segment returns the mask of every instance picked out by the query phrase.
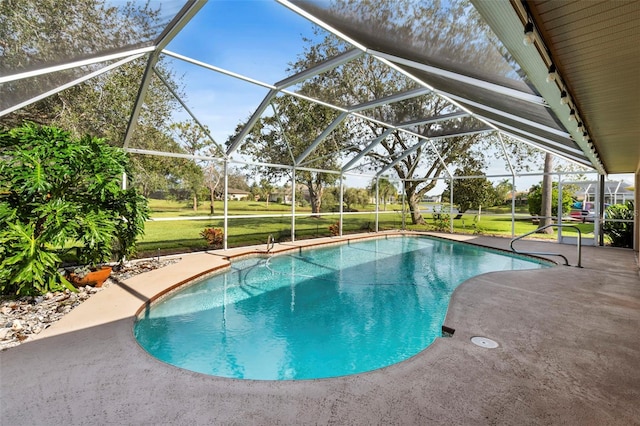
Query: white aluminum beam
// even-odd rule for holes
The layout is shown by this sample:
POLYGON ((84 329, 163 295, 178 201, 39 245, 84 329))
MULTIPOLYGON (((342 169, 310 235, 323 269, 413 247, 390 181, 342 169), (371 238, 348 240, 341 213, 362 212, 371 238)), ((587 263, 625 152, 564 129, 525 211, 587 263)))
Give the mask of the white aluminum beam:
POLYGON ((276 0, 277 2, 315 24, 333 34, 349 43, 362 51, 366 51, 366 47, 358 42, 356 40, 352 39, 323 21, 287 0, 276 0))
POLYGON ((207 2, 206 0, 190 0, 183 7, 172 23, 160 34, 156 40, 156 51, 159 52, 167 46, 184 27, 198 12, 207 2))
POLYGON ((327 71, 335 68, 361 56, 365 53, 356 49, 352 49, 347 51, 326 60, 312 67, 291 76, 274 84, 278 90, 280 90, 293 85, 327 71))
MULTIPOLYGON (((523 130, 489 118, 483 117, 484 119, 497 126, 506 129, 519 133, 528 137, 532 139, 529 143, 535 144, 534 139, 544 143, 549 146, 572 153, 579 155, 584 154, 581 150, 567 146, 558 142, 523 130)), ((502 129, 497 130, 502 132, 502 129)))
POLYGON ((150 83, 150 78, 153 72, 153 69, 158 59, 158 51, 154 51, 149 56, 147 60, 147 64, 143 74, 141 83, 135 100, 133 109, 131 113, 125 134, 123 144, 124 148, 128 147, 129 143, 137 125, 138 118, 150 83))
POLYGON ((178 158, 193 160, 209 161, 224 162, 225 158, 216 157, 203 155, 196 155, 184 153, 175 153, 171 152, 150 150, 127 147, 128 148, 123 149, 127 152, 137 154, 157 156, 163 157, 178 158))
POLYGON ((424 88, 420 87, 420 88, 413 89, 405 92, 399 93, 393 95, 363 103, 348 108, 349 112, 356 112, 370 109, 382 105, 394 103, 408 99, 414 98, 423 95, 427 94, 431 92, 431 90, 424 88))
POLYGON ((343 173, 348 170, 355 164, 359 161, 369 152, 374 148, 383 140, 390 134, 395 130, 392 128, 387 128, 381 135, 377 137, 366 147, 352 159, 340 169, 343 173))
POLYGON ((441 140, 446 139, 463 136, 468 136, 496 131, 492 128, 483 128, 485 129, 480 129, 464 131, 436 136, 423 136, 427 138, 432 141, 437 140, 441 140))
POLYGON ((497 109, 472 100, 455 95, 444 92, 440 92, 450 98, 486 111, 509 119, 532 127, 538 128, 547 132, 553 134, 569 139, 571 135, 565 131, 543 125, 537 122, 529 120, 513 114, 503 111, 497 109))
POLYGON ((4 110, 0 111, 0 117, 10 113, 47 97, 88 80, 92 78, 107 72, 124 64, 133 61, 145 55, 141 53, 136 55, 129 57, 100 69, 70 82, 34 97, 20 103, 12 106, 4 110))
POLYGON ((250 131, 266 109, 269 105, 278 92, 274 89, 270 90, 257 109, 256 109, 251 117, 237 136, 227 150, 227 156, 233 154, 239 147, 241 143, 244 138, 250 131))
POLYGON ((475 78, 427 65, 421 63, 385 53, 368 49, 367 52, 377 58, 383 58, 396 63, 420 70, 426 73, 443 77, 463 83, 478 87, 507 96, 546 107, 547 103, 544 98, 500 85, 475 78))
POLYGON ((471 115, 465 111, 456 111, 456 112, 433 116, 422 119, 418 119, 400 123, 395 124, 395 127, 400 128, 406 128, 418 125, 431 124, 454 119, 459 118, 469 117, 471 115))
POLYGON ((209 131, 198 119, 189 108, 186 104, 181 98, 175 91, 160 72, 154 67, 154 72, 174 97, 191 117, 205 133, 210 140, 218 149, 222 153, 226 156, 225 151, 221 145, 213 138, 209 131))
POLYGON ((295 165, 299 165, 304 159, 310 155, 314 149, 341 123, 345 120, 348 115, 347 113, 343 112, 330 124, 325 129, 316 139, 312 144, 308 146, 304 152, 295 160, 295 165))
POLYGON ((123 146, 127 147, 136 128, 138 119, 150 82, 152 71, 156 64, 162 50, 180 31, 204 5, 207 1, 201 0, 187 2, 178 15, 165 30, 156 40, 155 50, 150 54, 142 80, 124 137, 123 146))
POLYGON ((193 59, 183 55, 182 55, 165 49, 161 52, 166 55, 200 67, 214 71, 219 73, 225 75, 250 83, 266 88, 271 89, 277 89, 274 85, 270 84, 236 73, 230 71, 198 60, 193 59))
POLYGON ((154 46, 142 48, 106 55, 81 60, 35 70, 4 76, 0 76, 0 84, 4 83, 28 78, 79 67, 89 65, 95 64, 135 55, 139 57, 156 49, 154 46))
MULTIPOLYGON (((521 135, 500 129, 499 131, 503 134, 517 140, 527 144, 535 148, 544 152, 548 152, 563 158, 568 161, 578 164, 582 166, 586 166, 590 168, 595 167, 586 158, 582 157, 577 157, 566 152, 561 151, 554 149, 549 146, 543 146, 536 143, 531 140, 525 138, 521 135)), ((523 176, 522 174, 517 176, 523 176)))
POLYGON ((395 159, 389 164, 376 174, 376 177, 380 177, 398 163, 411 154, 426 144, 430 140, 424 139, 417 143, 413 146, 405 150, 399 157, 395 159))

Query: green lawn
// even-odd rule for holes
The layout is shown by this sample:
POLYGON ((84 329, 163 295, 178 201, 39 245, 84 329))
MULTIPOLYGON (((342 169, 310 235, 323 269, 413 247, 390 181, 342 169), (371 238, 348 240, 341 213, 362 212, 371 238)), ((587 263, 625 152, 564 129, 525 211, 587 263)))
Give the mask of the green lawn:
MULTIPOLYGON (((149 204, 152 218, 182 217, 205 216, 210 215, 210 202, 200 203, 197 211, 194 211, 190 203, 167 200, 162 200, 150 199, 149 204)), ((230 214, 241 214, 245 215, 250 214, 289 213, 292 206, 275 203, 256 202, 242 201, 229 201, 228 209, 230 214)), ((222 215, 224 207, 222 200, 214 202, 214 215, 222 215)), ((300 212, 311 211, 310 207, 297 207, 295 211, 300 212)))
MULTIPOLYGON (((200 233, 206 227, 223 228, 223 219, 206 219, 200 220, 149 221, 146 226, 145 235, 139 239, 138 250, 141 257, 150 255, 206 249, 206 244, 200 233)), ((273 235, 277 242, 290 240, 291 226, 291 217, 270 217, 268 218, 229 218, 228 227, 228 246, 233 247, 266 243, 268 236, 273 235)), ((511 236, 511 226, 510 205, 499 209, 491 208, 492 213, 504 210, 506 214, 482 214, 478 223, 474 221, 475 214, 465 214, 459 219, 454 220, 454 232, 487 235, 511 236)), ((330 236, 329 227, 340 219, 338 214, 316 217, 311 216, 310 208, 296 208, 296 213, 309 213, 309 216, 295 217, 296 239, 314 238, 330 236)), ((209 205, 205 203, 196 213, 183 202, 150 200, 153 218, 209 216, 209 205)), ((291 207, 287 205, 260 202, 232 201, 229 205, 229 215, 275 214, 289 214, 291 207)), ((375 206, 369 206, 370 213, 354 215, 344 215, 343 220, 343 233, 355 233, 375 230, 375 206)), ((399 205, 387 205, 387 211, 379 214, 379 230, 402 229, 402 218, 399 205)), ((406 230, 432 231, 437 229, 432 214, 424 214, 426 225, 411 225, 409 215, 406 219, 406 230)), ((529 219, 520 219, 515 221, 515 235, 521 235, 537 228, 529 219)), ((575 223, 586 237, 593 236, 593 224, 575 223)), ((222 202, 216 202, 216 215, 222 215, 223 209, 222 202)), ((556 239, 556 233, 552 235, 536 234, 536 238, 556 239)), ((564 229, 563 234, 569 236, 577 236, 576 230, 564 229)))
MULTIPOLYGON (((158 251, 165 252, 173 252, 195 250, 207 248, 204 239, 199 235, 205 227, 223 228, 223 219, 208 219, 204 220, 152 221, 147 222, 144 236, 139 240, 138 249, 141 255, 152 255, 158 251)), ((270 217, 268 218, 229 218, 228 225, 228 245, 232 247, 266 243, 268 236, 272 235, 279 242, 290 240, 291 230, 291 217, 270 217)), ((339 214, 316 217, 309 216, 296 217, 295 223, 296 231, 296 239, 314 238, 330 236, 329 226, 339 221, 339 214)), ((343 232, 348 233, 364 232, 375 229, 375 213, 369 213, 362 215, 345 215, 343 219, 343 232)), ((401 216, 395 213, 380 216, 380 229, 386 229, 401 228, 401 216)))

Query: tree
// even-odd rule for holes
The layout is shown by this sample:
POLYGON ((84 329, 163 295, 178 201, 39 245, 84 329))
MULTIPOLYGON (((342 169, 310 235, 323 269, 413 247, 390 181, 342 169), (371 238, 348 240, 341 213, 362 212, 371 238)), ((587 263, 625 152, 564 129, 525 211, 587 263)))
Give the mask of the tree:
POLYGON ((122 175, 130 172, 126 153, 120 149, 109 146, 104 140, 88 136, 78 139, 72 137, 69 133, 53 127, 39 126, 32 123, 0 134, 0 204, 0 282, 0 291, 21 294, 45 293, 70 285, 57 271, 61 264, 60 251, 71 245, 78 246, 78 258, 81 263, 93 265, 107 261, 114 255, 119 261, 134 253, 136 237, 144 232, 144 223, 148 216, 147 202, 134 188, 122 189, 122 175))
POLYGON ((259 184, 259 188, 260 194, 262 199, 266 201, 266 207, 268 208, 269 204, 269 200, 270 196, 274 190, 274 187, 272 183, 267 179, 261 179, 260 183, 259 184))
MULTIPOLYGON (((289 96, 275 98, 272 102, 277 111, 278 115, 262 117, 254 126, 246 137, 241 149, 242 153, 249 155, 257 161, 275 164, 293 165, 293 161, 301 156, 309 145, 317 138, 338 115, 336 111, 322 105, 289 96)), ((338 155, 340 148, 348 138, 346 134, 346 126, 340 125, 303 161, 318 169, 338 170, 338 155)), ((304 184, 308 188, 313 214, 320 213, 323 192, 326 186, 335 182, 339 178, 337 174, 300 170, 296 170, 296 182, 304 184)), ((291 169, 269 168, 265 170, 259 167, 257 169, 267 175, 273 181, 283 177, 291 178, 291 169)), ((313 91, 311 82, 304 90, 313 91)), ((237 132, 243 127, 239 125, 237 132)))
POLYGON ((369 195, 367 191, 363 189, 359 188, 345 188, 343 196, 343 200, 346 206, 347 211, 353 211, 352 206, 358 204, 364 207, 368 204, 369 199, 369 195))
POLYGON ((250 187, 247 181, 247 176, 239 169, 230 169, 227 176, 228 182, 228 187, 246 191, 250 191, 250 187))
MULTIPOLYGON (((193 167, 197 164, 196 160, 186 160, 190 162, 184 171, 185 183, 191 194, 193 202, 192 206, 194 211, 198 211, 198 195, 204 185, 207 188, 210 196, 210 213, 214 214, 214 207, 215 191, 224 173, 219 168, 212 160, 207 162, 201 167, 193 167)), ((180 141, 182 150, 189 154, 194 155, 202 154, 221 157, 223 154, 221 148, 211 140, 208 134, 208 129, 200 127, 195 121, 190 120, 184 122, 174 123, 169 128, 176 134, 176 138, 180 141)))
MULTIPOLYGON (((163 26, 161 6, 150 2, 111 2, 104 0, 71 0, 62 2, 47 0, 5 0, 0 3, 0 74, 8 75, 35 68, 42 64, 56 64, 68 59, 81 59, 107 52, 113 52, 154 40, 163 26)), ((142 57, 6 115, 0 118, 0 129, 20 126, 25 120, 66 129, 76 138, 88 134, 105 139, 109 144, 122 146, 127 127, 146 67, 147 57, 142 57)), ((154 76, 150 79, 147 94, 129 145, 137 148, 169 152, 180 152, 168 129, 172 113, 179 103, 160 80, 154 76)), ((55 87, 96 70, 105 64, 90 65, 3 84, 0 90, 0 107, 5 107, 55 87)), ((167 189, 168 181, 185 181, 180 164, 184 162, 164 157, 136 155, 131 158, 131 169, 139 178, 134 184, 147 196, 156 190, 167 189)), ((175 92, 181 94, 180 82, 161 58, 155 66, 175 92)))
POLYGON ((187 190, 192 202, 192 208, 194 212, 198 212, 198 199, 205 186, 203 171, 194 161, 185 160, 183 159, 181 167, 181 177, 178 182, 182 188, 187 190))
POLYGON ((397 193, 397 189, 394 184, 385 178, 381 178, 377 179, 373 179, 369 187, 370 194, 375 197, 377 192, 380 199, 376 200, 379 204, 381 198, 383 202, 383 210, 386 211, 386 206, 387 202, 391 196, 395 196, 397 193), (377 191, 376 188, 380 188, 377 191))
MULTIPOLYGON (((179 159, 167 157, 144 155, 131 155, 130 161, 133 172, 138 178, 133 183, 141 192, 145 197, 150 197, 153 191, 167 191, 176 187, 183 178, 190 161, 185 159, 179 159)), ((144 127, 144 132, 148 141, 146 149, 161 151, 164 150, 170 152, 184 152, 176 140, 166 133, 154 128, 148 128, 144 127)))
POLYGON ((334 186, 330 186, 332 187, 327 187, 323 193, 322 200, 322 206, 324 211, 339 211, 338 207, 339 199, 340 188, 334 186))
POLYGON ((204 178, 205 184, 209 192, 210 202, 210 213, 212 216, 215 212, 214 200, 215 200, 219 185, 224 176, 224 171, 216 162, 212 161, 208 161, 204 166, 204 178))
POLYGON ((261 192, 260 188, 256 182, 253 182, 250 187, 249 190, 252 200, 259 200, 261 196, 261 192))
MULTIPOLYGON (((533 185, 529 191, 528 198, 529 214, 540 217, 542 209, 542 185, 533 185)), ((570 186, 563 187, 562 196, 562 210, 559 214, 563 215, 571 211, 573 203, 573 192, 570 186)), ((552 182, 552 208, 551 215, 558 217, 558 186, 557 182, 552 182)))
POLYGON ((513 194, 514 187, 512 181, 508 179, 504 179, 498 183, 495 188, 496 193, 499 202, 504 203, 508 198, 510 199, 509 195, 513 194))
MULTIPOLYGON (((480 178, 472 178, 454 179, 453 186, 453 191, 454 203, 459 207, 459 213, 463 213, 470 209, 478 209, 482 206, 490 206, 495 205, 497 198, 495 189, 491 183, 486 177, 480 178)), ((457 169, 454 175, 459 177, 470 176, 484 176, 481 171, 469 168, 457 169)), ((445 191, 449 195, 451 192, 451 182, 445 191)))
MULTIPOLYGON (((374 1, 352 2, 340 1, 332 5, 332 12, 362 21, 355 24, 368 28, 371 33, 390 35, 396 45, 409 45, 435 55, 440 48, 461 57, 478 68, 503 75, 513 72, 507 61, 487 60, 489 53, 493 52, 491 32, 476 15, 474 9, 463 3, 442 2, 425 4, 411 1, 389 2, 374 1)), ((490 148, 495 142, 492 137, 473 135, 439 138, 427 144, 415 136, 395 130, 366 155, 369 162, 365 167, 373 169, 389 166, 404 183, 404 190, 410 207, 412 223, 424 223, 418 206, 422 198, 446 173, 446 164, 453 164, 458 167, 471 167, 477 170, 483 169, 487 155, 493 154, 490 148), (391 162, 410 149, 414 151, 397 162, 391 162)), ((306 86, 313 90, 304 94, 338 105, 357 105, 417 88, 417 83, 369 55, 364 55, 340 67, 314 77, 306 86)), ((368 117, 390 123, 408 123, 417 118, 442 115, 457 110, 449 102, 432 93, 365 111, 368 117)), ((292 67, 296 71, 304 70, 321 59, 334 56, 348 48, 345 43, 330 34, 319 43, 310 45, 292 67)), ((365 120, 351 120, 349 127, 351 139, 345 148, 352 153, 359 153, 375 138, 385 131, 377 123, 365 120)), ((422 136, 445 135, 485 127, 471 117, 455 121, 414 125, 410 129, 422 136)), ((520 150, 516 145, 509 145, 510 150, 520 150)))
MULTIPOLYGON (((1 53, 0 74, 6 75, 34 68, 41 64, 56 64, 66 59, 86 58, 108 51, 116 51, 128 46, 151 40, 157 35, 161 9, 149 3, 136 4, 132 2, 116 6, 104 0, 71 0, 63 2, 31 0, 6 0, 0 3, 0 47, 1 53)), ((14 127, 26 120, 42 124, 54 124, 68 129, 76 138, 88 133, 114 142, 122 140, 145 66, 145 59, 139 59, 32 104, 1 118, 4 127, 14 127)), ((98 69, 100 64, 43 75, 2 85, 10 95, 1 98, 26 100, 30 96, 98 69)), ((152 115, 145 115, 144 124, 153 123, 152 114, 161 122, 166 116, 160 112, 171 108, 171 95, 158 89, 163 85, 157 81, 152 82, 147 100, 152 115)))

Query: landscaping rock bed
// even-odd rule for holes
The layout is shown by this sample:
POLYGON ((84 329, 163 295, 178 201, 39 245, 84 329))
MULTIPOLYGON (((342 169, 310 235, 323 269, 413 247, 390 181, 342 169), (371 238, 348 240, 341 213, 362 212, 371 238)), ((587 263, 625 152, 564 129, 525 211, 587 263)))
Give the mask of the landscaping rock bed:
POLYGON ((42 296, 29 297, 22 297, 18 299, 11 299, 4 297, 0 300, 0 351, 16 346, 23 342, 27 341, 40 332, 49 327, 73 309, 96 293, 112 285, 117 285, 118 281, 125 280, 135 275, 146 272, 178 262, 180 258, 161 260, 150 260, 128 263, 122 266, 116 266, 110 277, 100 289, 88 286, 78 288, 77 292, 66 290, 62 292, 48 293, 42 296))

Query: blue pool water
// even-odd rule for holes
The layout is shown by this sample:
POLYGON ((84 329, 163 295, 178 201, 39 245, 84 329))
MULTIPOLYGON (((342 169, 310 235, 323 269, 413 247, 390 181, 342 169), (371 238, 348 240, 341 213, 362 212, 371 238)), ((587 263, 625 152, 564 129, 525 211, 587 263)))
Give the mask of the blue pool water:
POLYGON ((304 251, 297 251, 268 258, 252 258, 231 263, 231 270, 180 290, 143 312, 136 322, 134 330, 137 340, 150 354, 168 363, 190 370, 223 377, 268 380, 327 378, 373 370, 399 362, 418 353, 439 337, 451 294, 458 285, 469 278, 489 271, 543 268, 545 264, 469 245, 421 237, 398 237, 359 242, 304 251))

